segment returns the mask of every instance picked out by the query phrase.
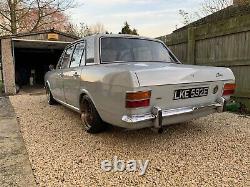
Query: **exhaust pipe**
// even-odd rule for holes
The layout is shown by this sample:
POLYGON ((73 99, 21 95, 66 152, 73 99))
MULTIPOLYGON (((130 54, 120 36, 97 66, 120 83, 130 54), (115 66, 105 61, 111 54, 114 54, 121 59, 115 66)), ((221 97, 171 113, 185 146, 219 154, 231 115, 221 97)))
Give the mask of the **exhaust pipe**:
POLYGON ((152 112, 155 117, 154 124, 154 128, 152 130, 157 132, 157 133, 161 134, 163 133, 162 118, 163 118, 162 115, 162 109, 159 107, 154 107, 152 112))

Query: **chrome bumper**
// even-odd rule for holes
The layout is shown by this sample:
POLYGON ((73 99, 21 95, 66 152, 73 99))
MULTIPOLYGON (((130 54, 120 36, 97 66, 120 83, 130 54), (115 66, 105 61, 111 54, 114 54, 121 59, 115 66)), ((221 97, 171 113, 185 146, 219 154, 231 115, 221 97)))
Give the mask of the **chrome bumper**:
POLYGON ((169 117, 197 112, 200 110, 205 109, 214 109, 218 111, 216 112, 223 112, 225 107, 224 108, 225 103, 225 99, 224 98, 220 98, 216 103, 213 103, 208 105, 204 105, 192 107, 184 107, 180 108, 163 110, 157 106, 153 107, 152 113, 140 115, 134 115, 128 116, 126 115, 122 117, 122 121, 129 123, 135 123, 151 120, 154 122, 154 127, 159 128, 163 127, 162 126, 162 118, 169 117))

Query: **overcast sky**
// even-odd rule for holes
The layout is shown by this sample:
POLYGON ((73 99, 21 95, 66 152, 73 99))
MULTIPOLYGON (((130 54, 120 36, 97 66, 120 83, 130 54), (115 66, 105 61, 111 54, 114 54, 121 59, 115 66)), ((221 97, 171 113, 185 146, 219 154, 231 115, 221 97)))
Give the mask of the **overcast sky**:
POLYGON ((118 33, 121 29, 125 21, 128 21, 132 28, 136 28, 139 34, 144 36, 155 37, 163 35, 170 33, 175 30, 176 26, 181 27, 181 18, 178 12, 181 8, 187 11, 198 10, 201 0, 76 0, 79 2, 79 6, 73 10, 70 11, 70 15, 74 23, 84 22, 90 25, 97 23, 102 23, 109 32, 118 33))

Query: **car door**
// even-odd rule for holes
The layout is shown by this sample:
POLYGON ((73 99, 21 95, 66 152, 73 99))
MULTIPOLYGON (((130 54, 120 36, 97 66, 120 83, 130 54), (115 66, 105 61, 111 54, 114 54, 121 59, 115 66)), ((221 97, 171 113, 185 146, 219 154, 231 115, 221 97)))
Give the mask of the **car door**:
POLYGON ((59 99, 60 97, 61 92, 63 92, 63 82, 61 76, 62 69, 61 71, 61 69, 64 55, 65 51, 64 51, 61 56, 58 62, 55 70, 51 70, 54 72, 50 75, 49 83, 50 85, 50 89, 52 94, 55 99, 59 99))
POLYGON ((65 97, 67 104, 69 104, 77 108, 79 108, 79 101, 80 89, 81 73, 81 69, 80 65, 82 60, 82 64, 85 64, 85 42, 83 41, 79 41, 81 42, 76 43, 75 46, 73 53, 71 57, 69 68, 64 72, 64 91, 65 97))
POLYGON ((55 98, 61 101, 65 102, 64 87, 64 80, 65 76, 64 75, 67 70, 69 67, 69 65, 71 57, 74 47, 74 45, 70 45, 72 46, 67 47, 64 52, 62 57, 61 58, 60 64, 58 66, 56 72, 55 92, 55 98))

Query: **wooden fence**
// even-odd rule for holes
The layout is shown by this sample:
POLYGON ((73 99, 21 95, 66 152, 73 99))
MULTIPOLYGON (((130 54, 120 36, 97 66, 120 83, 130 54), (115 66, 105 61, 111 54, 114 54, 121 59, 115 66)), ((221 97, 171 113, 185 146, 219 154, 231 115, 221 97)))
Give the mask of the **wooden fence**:
POLYGON ((250 5, 242 7, 232 7, 210 16, 181 29, 174 31, 172 34, 157 38, 164 41, 169 47, 184 64, 189 64, 230 67, 236 76, 237 89, 235 95, 236 99, 245 104, 250 112, 250 5))

